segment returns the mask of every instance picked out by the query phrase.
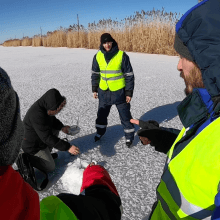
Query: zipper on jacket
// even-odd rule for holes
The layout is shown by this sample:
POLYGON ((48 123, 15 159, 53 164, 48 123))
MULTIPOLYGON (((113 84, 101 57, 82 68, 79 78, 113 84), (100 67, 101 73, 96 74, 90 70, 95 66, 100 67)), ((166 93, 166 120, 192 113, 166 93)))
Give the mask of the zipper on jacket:
MULTIPOLYGON (((116 53, 110 60, 108 63, 106 62, 107 64, 105 70, 105 72, 108 66, 112 60, 118 53, 116 53)), ((106 79, 106 83, 109 90, 109 86, 106 79)), ((105 78, 107 78, 106 75, 108 73, 105 73, 105 78)), ((106 61, 106 59, 104 60, 106 61)), ((118 52, 119 52, 119 51, 118 50, 118 52)))
MULTIPOLYGON (((105 69, 105 71, 106 71, 107 68, 109 64, 112 60, 112 59, 107 63, 106 61, 107 65, 105 69)), ((107 80, 106 79, 106 83, 109 90, 109 86, 107 82, 109 80, 107 80)), ((107 79, 106 73, 107 74, 106 72, 105 72, 105 78, 107 79)), ((112 56, 112 58, 113 58, 113 57, 112 56)))

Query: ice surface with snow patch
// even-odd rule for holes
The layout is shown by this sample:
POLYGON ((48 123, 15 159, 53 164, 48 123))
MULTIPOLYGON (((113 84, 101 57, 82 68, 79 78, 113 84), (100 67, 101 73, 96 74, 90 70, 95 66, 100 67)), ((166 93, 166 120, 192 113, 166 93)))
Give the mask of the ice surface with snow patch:
MULTIPOLYGON (((73 137, 68 137, 70 142, 79 147, 81 152, 80 160, 88 162, 95 160, 106 168, 115 184, 121 198, 124 212, 121 220, 137 220, 144 219, 150 212, 152 206, 156 198, 156 188, 160 180, 166 158, 166 155, 156 152, 152 146, 144 146, 140 143, 139 138, 135 134, 134 145, 131 149, 126 148, 123 130, 117 110, 115 106, 112 107, 108 118, 108 125, 107 132, 99 142, 94 142, 95 130, 95 122, 98 106, 98 100, 92 99, 91 76, 91 72, 92 60, 97 50, 61 48, 27 47, 4 47, 0 46, 0 65, 10 76, 13 87, 18 94, 20 100, 21 116, 22 119, 32 104, 38 99, 48 90, 52 88, 58 89, 67 99, 67 103, 65 107, 56 117, 62 121, 64 125, 75 125, 79 116, 79 122, 80 132, 73 137)), ((177 115, 176 107, 184 98, 184 83, 177 70, 178 57, 150 54, 134 53, 128 52, 135 76, 135 87, 133 97, 131 103, 131 111, 133 118, 145 120, 155 120, 159 122, 161 126, 181 129, 182 126, 177 115)), ((49 196, 64 192, 79 194, 82 181, 82 174, 83 170, 79 163, 79 156, 70 156, 68 152, 58 152, 59 156, 55 161, 56 167, 55 171, 49 174, 50 184, 46 190, 39 193, 40 199, 49 196)), ((65 138, 64 134, 60 131, 60 137, 65 138)), ((136 132, 139 126, 135 126, 136 132)))

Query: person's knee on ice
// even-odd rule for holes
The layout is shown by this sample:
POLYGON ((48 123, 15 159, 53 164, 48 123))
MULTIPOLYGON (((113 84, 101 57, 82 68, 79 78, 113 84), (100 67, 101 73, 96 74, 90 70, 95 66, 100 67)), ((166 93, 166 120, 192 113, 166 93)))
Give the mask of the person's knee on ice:
POLYGON ((45 172, 49 173, 54 171, 55 169, 55 164, 56 163, 52 162, 45 167, 45 172))

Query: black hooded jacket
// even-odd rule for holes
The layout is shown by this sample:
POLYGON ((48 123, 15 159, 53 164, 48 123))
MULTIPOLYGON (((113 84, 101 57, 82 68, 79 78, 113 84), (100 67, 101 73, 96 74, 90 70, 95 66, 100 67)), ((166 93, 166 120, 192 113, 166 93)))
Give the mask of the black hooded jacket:
MULTIPOLYGON (((108 91, 110 90, 104 91, 99 88, 100 76, 100 69, 98 63, 96 59, 96 55, 94 56, 92 66, 92 77, 91 75, 92 83, 92 92, 98 92, 100 101, 107 102, 107 104, 119 104, 125 102, 125 97, 128 96, 132 97, 133 96, 134 84, 134 75, 128 73, 133 73, 133 69, 130 62, 129 56, 124 52, 123 55, 121 68, 125 78, 125 82, 126 84, 125 88, 119 90, 114 92, 108 91), (108 97, 111 96, 111 99, 109 100, 105 97, 108 97), (106 93, 110 93, 110 95, 108 94, 106 93)), ((117 54, 119 50, 117 42, 113 39, 112 49, 108 52, 105 50, 102 44, 100 46, 100 51, 104 54, 106 62, 109 63, 110 60, 117 54)))
POLYGON ((45 93, 42 97, 33 104, 27 112, 25 116, 23 121, 24 125, 24 139, 22 143, 22 147, 25 152, 34 155, 40 150, 45 149, 47 146, 56 148, 61 151, 67 151, 70 147, 69 143, 58 138, 54 133, 55 130, 61 130, 64 125, 54 116, 49 116, 47 113, 48 110, 56 110, 59 106, 64 100, 66 98, 62 97, 57 89, 51 89, 45 93))

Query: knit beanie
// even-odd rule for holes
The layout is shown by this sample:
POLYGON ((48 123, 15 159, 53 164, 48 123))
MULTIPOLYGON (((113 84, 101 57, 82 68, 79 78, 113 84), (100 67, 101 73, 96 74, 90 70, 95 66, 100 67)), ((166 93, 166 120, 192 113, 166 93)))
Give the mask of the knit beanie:
POLYGON ((176 51, 178 53, 183 57, 187 59, 188 60, 193 62, 194 61, 186 45, 184 45, 184 44, 180 38, 179 37, 177 33, 175 35, 174 48, 176 51))
POLYGON ((107 42, 114 42, 114 40, 110 34, 108 33, 104 33, 103 35, 102 33, 100 40, 101 44, 103 44, 107 42))
POLYGON ((6 72, 0 67, 0 166, 12 165, 17 157, 19 153, 21 147, 21 143, 23 135, 23 125, 21 121, 20 114, 19 98, 17 94, 12 87, 10 79, 6 72))

